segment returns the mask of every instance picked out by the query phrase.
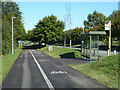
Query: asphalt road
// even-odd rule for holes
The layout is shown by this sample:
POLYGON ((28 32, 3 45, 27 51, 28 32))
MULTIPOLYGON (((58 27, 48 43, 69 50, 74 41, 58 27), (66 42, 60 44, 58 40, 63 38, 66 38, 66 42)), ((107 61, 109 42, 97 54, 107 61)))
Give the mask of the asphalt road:
MULTIPOLYGON (((60 89, 74 89, 76 88, 78 90, 81 88, 91 89, 96 88, 96 90, 99 88, 101 89, 101 88, 106 90, 107 88, 107 87, 103 85, 92 79, 91 79, 87 76, 77 71, 66 65, 63 61, 58 61, 61 59, 54 59, 51 57, 40 51, 38 51, 34 49, 28 49, 22 51, 17 59, 14 64, 11 70, 8 74, 4 81, 3 80, 2 86, 3 90, 7 88, 9 89, 12 88, 11 90, 14 88, 44 88, 50 90, 55 90, 59 88, 60 89)), ((73 62, 72 60, 71 63, 73 62)))

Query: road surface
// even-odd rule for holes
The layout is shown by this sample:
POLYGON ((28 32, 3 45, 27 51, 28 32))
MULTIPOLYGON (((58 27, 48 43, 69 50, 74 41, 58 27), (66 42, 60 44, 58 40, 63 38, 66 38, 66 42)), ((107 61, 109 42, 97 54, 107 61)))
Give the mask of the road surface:
POLYGON ((39 88, 39 89, 40 90, 40 88, 45 88, 46 89, 51 90, 64 89, 66 88, 68 90, 68 87, 70 90, 75 88, 78 90, 81 88, 96 88, 96 90, 99 88, 105 89, 106 90, 107 88, 107 87, 103 85, 92 79, 91 79, 87 76, 81 73, 76 70, 73 69, 65 64, 61 62, 58 61, 61 59, 54 59, 51 57, 40 51, 33 49, 27 49, 22 51, 17 59, 14 64, 11 70, 8 74, 4 81, 3 80, 2 86, 3 90, 4 90, 7 88, 12 88, 11 90, 14 88, 39 88))

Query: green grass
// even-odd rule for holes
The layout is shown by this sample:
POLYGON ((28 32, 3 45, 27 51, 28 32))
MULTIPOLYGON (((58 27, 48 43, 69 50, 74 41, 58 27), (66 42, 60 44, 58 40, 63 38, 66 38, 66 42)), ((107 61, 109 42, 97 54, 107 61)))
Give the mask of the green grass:
POLYGON ((101 83, 102 83, 107 86, 111 88, 118 88, 118 75, 120 68, 118 68, 118 55, 111 55, 113 56, 109 56, 102 59, 101 60, 92 62, 88 64, 84 64, 80 65, 81 64, 75 65, 68 65, 75 69, 85 74, 101 83))
POLYGON ((79 48, 81 47, 81 44, 75 44, 77 45, 72 45, 72 47, 79 48))
MULTIPOLYGON (((16 49, 14 55, 10 54, 8 54, 4 56, 3 55, 1 60, 0 60, 2 63, 2 77, 0 79, 0 84, 2 81, 2 79, 3 81, 6 75, 7 75, 15 61, 19 55, 19 53, 23 50, 21 49, 16 49)), ((1 72, 0 75, 1 77, 1 72)))
POLYGON ((39 50, 45 53, 54 58, 80 58, 81 56, 80 52, 78 50, 67 48, 65 48, 53 47, 53 51, 48 51, 48 47, 43 47, 45 48, 39 49, 39 50))

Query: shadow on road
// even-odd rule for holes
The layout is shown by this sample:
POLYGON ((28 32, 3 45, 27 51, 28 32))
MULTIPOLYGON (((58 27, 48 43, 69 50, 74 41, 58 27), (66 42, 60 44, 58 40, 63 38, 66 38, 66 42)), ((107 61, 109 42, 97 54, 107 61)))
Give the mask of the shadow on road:
POLYGON ((31 46, 27 45, 24 45, 22 49, 24 50, 27 49, 40 49, 44 47, 46 46, 40 45, 29 45, 31 46))
POLYGON ((60 57, 63 58, 75 58, 75 56, 74 52, 70 52, 70 53, 61 54, 60 57))

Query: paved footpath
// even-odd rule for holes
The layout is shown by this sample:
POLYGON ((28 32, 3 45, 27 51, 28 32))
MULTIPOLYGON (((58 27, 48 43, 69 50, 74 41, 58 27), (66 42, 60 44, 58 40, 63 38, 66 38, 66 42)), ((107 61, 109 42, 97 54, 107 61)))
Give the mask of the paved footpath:
POLYGON ((71 89, 76 88, 78 90, 81 88, 101 88, 106 90, 108 88, 103 85, 81 73, 76 70, 73 69, 60 61, 59 60, 61 59, 54 59, 51 57, 40 51, 34 50, 23 50, 20 54, 18 58, 15 62, 11 70, 3 82, 2 87, 3 89, 8 88, 42 88, 46 88, 49 90, 55 90, 59 88, 61 89, 63 88, 68 90, 67 88, 71 89))

